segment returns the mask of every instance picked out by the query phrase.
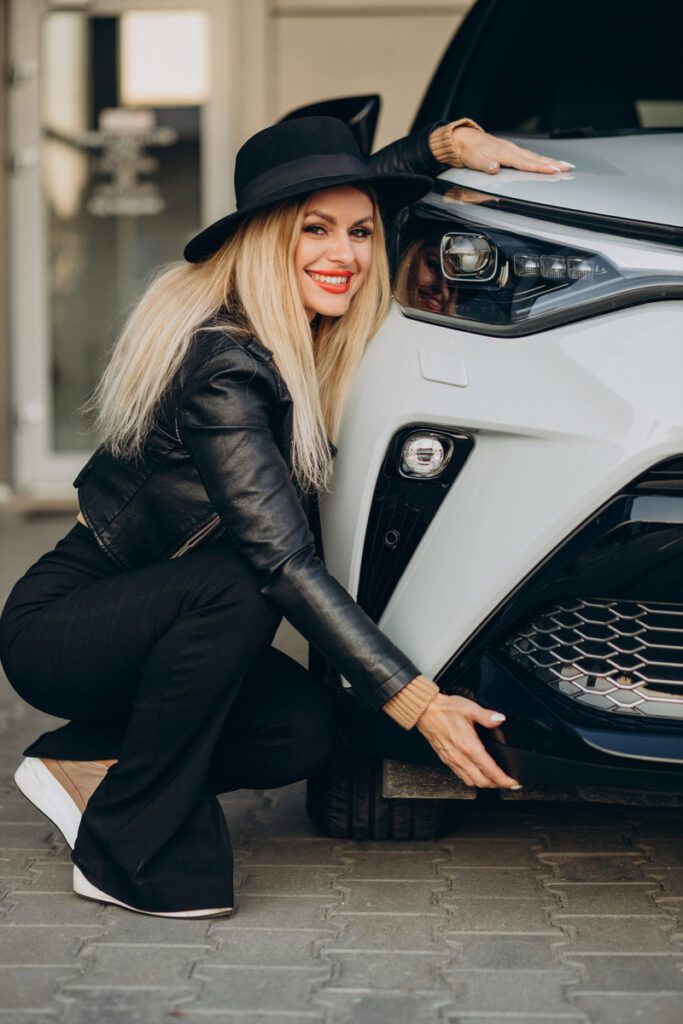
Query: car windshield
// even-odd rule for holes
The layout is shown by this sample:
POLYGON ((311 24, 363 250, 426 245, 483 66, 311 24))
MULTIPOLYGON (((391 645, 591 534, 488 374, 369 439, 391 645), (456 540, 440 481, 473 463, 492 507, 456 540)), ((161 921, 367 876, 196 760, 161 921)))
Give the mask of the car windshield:
POLYGON ((446 119, 469 115, 493 132, 573 135, 683 128, 683 79, 681 59, 683 32, 683 3, 679 0, 572 0, 558 4, 542 0, 505 0, 497 3, 464 67, 453 67, 454 93, 446 119))

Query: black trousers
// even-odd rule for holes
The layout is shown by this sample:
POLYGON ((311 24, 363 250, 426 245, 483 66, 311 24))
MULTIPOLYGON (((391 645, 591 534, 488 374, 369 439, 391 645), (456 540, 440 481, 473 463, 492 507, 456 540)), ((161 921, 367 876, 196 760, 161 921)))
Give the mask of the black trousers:
POLYGON ((259 592, 254 576, 238 553, 221 540, 180 557, 122 574, 102 552, 87 528, 78 524, 15 583, 0 619, 0 660, 12 686, 30 705, 71 722, 39 738, 24 754, 74 760, 119 758, 90 800, 82 819, 72 858, 91 882, 124 902, 146 910, 167 911, 234 906, 232 852, 227 824, 215 794, 242 788, 268 788, 286 785, 312 774, 328 757, 336 727, 332 695, 296 662, 270 646, 281 617, 259 592))

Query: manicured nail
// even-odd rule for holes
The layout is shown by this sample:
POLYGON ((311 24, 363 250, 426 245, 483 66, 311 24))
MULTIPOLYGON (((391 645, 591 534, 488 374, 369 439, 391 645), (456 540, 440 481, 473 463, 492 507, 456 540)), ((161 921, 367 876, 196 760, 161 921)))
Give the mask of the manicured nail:
POLYGON ((554 171, 558 173, 561 173, 561 168, 557 166, 552 164, 548 164, 548 168, 549 167, 554 171))
POLYGON ((498 167, 498 163, 495 161, 491 161, 488 165, 488 169, 490 170, 495 169, 498 167))
POLYGON ((561 161, 562 165, 571 169, 575 169, 576 165, 566 161, 561 161))
POLYGON ((516 784, 516 785, 508 787, 510 790, 514 790, 517 791, 522 789, 523 788, 521 784, 516 784))
POLYGON ((491 717, 491 721, 498 723, 504 721, 506 717, 503 713, 494 713, 491 717))

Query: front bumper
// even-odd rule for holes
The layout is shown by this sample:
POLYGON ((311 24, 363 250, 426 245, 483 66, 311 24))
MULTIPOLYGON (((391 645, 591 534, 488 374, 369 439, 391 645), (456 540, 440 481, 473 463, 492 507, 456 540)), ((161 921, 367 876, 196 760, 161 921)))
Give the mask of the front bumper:
MULTIPOLYGON (((608 726, 565 699, 538 685, 537 681, 521 679, 518 666, 501 656, 486 653, 476 668, 471 669, 461 688, 483 705, 504 712, 507 721, 495 730, 479 729, 480 737, 499 766, 523 784, 522 791, 497 791, 504 800, 586 800, 626 804, 683 806, 683 736, 672 729, 618 723, 608 726)), ((380 751, 385 757, 383 795, 388 798, 439 799, 473 799, 479 794, 460 781, 450 770, 425 756, 422 736, 413 730, 391 742, 391 736, 380 751)), ((362 735, 362 728, 350 728, 347 719, 346 734, 362 735)), ((490 797, 490 791, 480 791, 490 797)))
MULTIPOLYGON (((636 792, 683 794, 680 746, 681 721, 631 712, 620 690, 618 713, 583 714, 579 695, 573 700, 504 656, 504 646, 547 610, 569 599, 607 603, 617 600, 683 605, 683 468, 683 440, 677 370, 680 364, 679 304, 662 302, 513 341, 470 335, 392 316, 372 344, 348 402, 335 473, 335 492, 322 506, 326 564, 411 659, 446 692, 458 692, 464 682, 477 700, 509 714, 503 732, 484 737, 503 764, 516 764, 527 795, 534 786, 605 789, 623 797, 636 792), (394 438, 419 424, 420 429, 457 432, 473 439, 473 450, 437 509, 426 509, 420 493, 403 482, 392 506, 401 522, 388 521, 386 460, 394 438), (400 561, 402 543, 414 545, 382 594, 374 582, 389 582, 388 560, 400 561), (656 348, 648 356, 648 374, 641 373, 644 337, 656 348), (486 671, 496 661, 497 673, 486 671)), ((425 739, 390 736, 375 714, 372 728, 353 721, 345 732, 369 754, 430 770, 441 765, 428 760, 425 739)), ((648 689, 662 690, 650 663, 665 660, 658 655, 642 666, 648 689)), ((673 679, 666 691, 681 703, 683 680, 673 679)), ((623 671, 621 658, 618 668, 642 688, 641 674, 623 671)))
MULTIPOLYGON (((499 764, 525 786, 525 797, 535 788, 586 798, 638 802, 636 796, 683 804, 683 666, 681 580, 683 541, 683 461, 676 458, 652 468, 599 509, 510 594, 436 677, 444 693, 459 693, 506 715, 506 723, 494 731, 481 729, 482 738, 499 764)), ((385 767, 385 796, 471 798, 473 794, 424 752, 425 738, 398 741, 380 728, 381 742, 366 728, 366 752, 402 764, 402 768, 385 767), (426 765, 427 774, 408 770, 410 765, 426 765)), ((356 716, 345 732, 360 736, 362 729, 356 716)))
POLYGON ((642 723, 617 722, 606 724, 600 716, 590 715, 532 681, 528 682, 501 656, 486 654, 469 684, 479 702, 507 714, 504 727, 482 737, 494 758, 511 775, 527 786, 589 787, 598 790, 624 790, 646 794, 683 793, 683 735, 673 727, 655 726, 644 729, 642 723))

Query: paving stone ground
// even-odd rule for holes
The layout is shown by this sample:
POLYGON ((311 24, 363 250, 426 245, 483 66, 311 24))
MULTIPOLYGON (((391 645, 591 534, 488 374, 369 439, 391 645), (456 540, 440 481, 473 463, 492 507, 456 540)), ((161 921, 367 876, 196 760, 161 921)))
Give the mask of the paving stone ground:
MULTIPOLYGON (((683 1019, 683 831, 680 812, 585 805, 511 803, 487 808, 474 801, 463 804, 458 829, 438 843, 344 843, 319 836, 305 816, 303 784, 272 791, 245 791, 222 799, 236 847, 239 911, 233 919, 213 922, 161 921, 79 899, 70 891, 70 859, 60 835, 14 788, 11 777, 26 743, 56 721, 25 706, 2 680, 0 692, 0 1024, 311 1024, 680 1024, 683 1019)), ((14 580, 70 526, 70 518, 26 519, 0 512, 0 597, 2 604, 14 580)))

